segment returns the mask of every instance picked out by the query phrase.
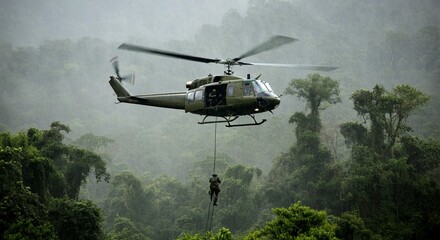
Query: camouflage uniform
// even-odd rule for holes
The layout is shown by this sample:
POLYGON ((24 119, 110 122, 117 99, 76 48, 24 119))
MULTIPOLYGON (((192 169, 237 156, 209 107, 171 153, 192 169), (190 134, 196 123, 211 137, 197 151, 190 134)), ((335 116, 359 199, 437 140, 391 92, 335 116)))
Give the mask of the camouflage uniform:
POLYGON ((210 196, 212 201, 213 195, 214 195, 214 204, 216 207, 217 203, 218 195, 220 191, 219 184, 222 182, 216 174, 213 174, 211 178, 209 179, 210 187, 210 196))

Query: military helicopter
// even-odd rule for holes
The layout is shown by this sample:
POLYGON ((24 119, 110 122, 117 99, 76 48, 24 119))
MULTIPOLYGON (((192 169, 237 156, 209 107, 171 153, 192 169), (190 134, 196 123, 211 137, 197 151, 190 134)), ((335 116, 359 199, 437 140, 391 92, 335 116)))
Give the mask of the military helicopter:
POLYGON ((187 91, 168 93, 151 94, 141 95, 132 95, 126 90, 122 84, 123 81, 133 80, 134 76, 121 77, 119 73, 119 65, 117 60, 113 61, 113 66, 117 76, 110 76, 110 84, 117 96, 119 102, 145 105, 158 107, 184 110, 187 112, 204 116, 203 120, 198 124, 223 123, 227 123, 226 127, 232 127, 262 125, 266 120, 256 121, 255 114, 266 112, 270 112, 279 106, 280 102, 279 96, 275 94, 268 82, 258 79, 261 75, 255 78, 251 78, 249 73, 246 78, 233 75, 232 67, 237 65, 240 66, 246 65, 284 67, 323 71, 330 71, 336 69, 336 67, 317 65, 262 63, 243 62, 242 59, 273 49, 292 42, 297 41, 297 39, 279 35, 276 35, 246 52, 238 57, 224 59, 199 57, 180 53, 151 48, 125 43, 121 44, 118 49, 140 52, 204 63, 212 63, 225 65, 226 69, 223 75, 211 75, 186 82, 187 91), (238 124, 231 123, 241 116, 250 116, 254 121, 250 123, 238 124), (207 120, 208 117, 215 117, 215 120, 207 120))

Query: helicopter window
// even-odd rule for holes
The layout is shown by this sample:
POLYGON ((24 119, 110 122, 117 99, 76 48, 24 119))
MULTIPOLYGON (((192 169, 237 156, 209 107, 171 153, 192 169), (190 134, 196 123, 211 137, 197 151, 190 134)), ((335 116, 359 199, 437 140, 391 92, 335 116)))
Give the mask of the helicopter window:
POLYGON ((265 81, 261 81, 262 84, 266 87, 269 92, 273 92, 273 90, 269 84, 269 83, 265 81))
POLYGON ((244 96, 248 96, 253 95, 253 88, 252 88, 250 83, 245 83, 244 90, 244 96))
POLYGON ((188 92, 187 97, 187 101, 190 102, 194 101, 194 92, 188 92))
POLYGON ((194 97, 196 101, 198 100, 202 100, 203 98, 203 90, 199 90, 195 92, 195 97, 194 97))
POLYGON ((234 90, 234 85, 232 84, 230 84, 227 89, 227 96, 233 96, 234 90))
POLYGON ((258 93, 265 91, 266 88, 265 87, 260 85, 261 83, 258 81, 254 81, 252 82, 255 92, 258 93))

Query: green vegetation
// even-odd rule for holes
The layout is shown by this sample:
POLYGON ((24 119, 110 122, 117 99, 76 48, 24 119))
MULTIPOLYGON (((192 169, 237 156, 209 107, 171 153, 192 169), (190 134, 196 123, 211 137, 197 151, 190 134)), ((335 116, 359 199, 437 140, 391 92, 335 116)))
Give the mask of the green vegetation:
MULTIPOLYGON (((255 62, 295 62, 330 63, 341 68, 327 75, 279 69, 234 69, 262 75, 278 93, 284 92, 281 105, 273 117, 260 127, 229 129, 218 126, 216 170, 222 181, 218 205, 215 210, 211 229, 207 229, 209 177, 213 168, 213 126, 199 126, 197 116, 171 110, 112 105, 115 100, 105 79, 112 72, 107 60, 118 43, 89 38, 45 41, 36 47, 16 47, 11 43, 0 43, 0 196, 0 239, 178 239, 182 240, 247 239, 439 239, 440 233, 440 139, 439 81, 440 77, 440 26, 438 22, 438 8, 428 0, 412 4, 409 0, 391 1, 318 1, 321 7, 290 1, 251 0, 245 16, 231 10, 219 26, 203 26, 194 40, 168 42, 167 48, 209 57, 222 50, 238 53, 272 34, 284 34, 301 39, 294 46, 266 55, 256 56, 255 62), (375 9, 376 17, 370 18, 371 9, 375 9)), ((159 92, 183 89, 186 81, 215 71, 200 65, 170 64, 171 60, 135 55, 129 58, 121 53, 121 70, 139 75, 136 92, 159 92)))
POLYGON ((282 154, 275 162, 268 176, 264 177, 260 169, 231 163, 230 159, 220 157, 218 161, 222 174, 221 207, 216 208, 213 228, 219 231, 200 234, 206 223, 208 200, 206 179, 197 171, 206 167, 205 160, 194 165, 194 180, 184 183, 165 175, 154 178, 136 176, 133 172, 120 170, 109 162, 105 162, 93 149, 104 149, 113 142, 106 138, 87 134, 72 142, 78 145, 64 143, 65 133, 71 131, 69 127, 58 122, 52 123, 49 130, 30 129, 16 134, 4 133, 0 135, 0 159, 2 183, 1 196, 2 233, 5 239, 29 238, 36 239, 102 239, 167 239, 171 238, 188 239, 233 239, 232 231, 244 239, 367 239, 375 238, 416 239, 432 239, 437 233, 439 211, 435 200, 440 198, 440 188, 436 178, 440 170, 437 159, 440 153, 440 142, 436 140, 425 140, 406 134, 410 129, 405 123, 415 110, 422 107, 429 99, 425 94, 407 85, 400 85, 388 93, 382 86, 376 86, 372 92, 364 90, 355 91, 352 96, 355 108, 367 121, 363 123, 346 123, 341 125, 341 131, 352 150, 351 159, 344 162, 333 158, 330 152, 322 145, 320 135, 322 124, 319 113, 325 109, 319 107, 323 102, 336 103, 340 100, 337 81, 314 73, 307 78, 294 80, 286 92, 299 96, 307 102, 311 109, 307 115, 299 111, 293 115, 290 122, 296 125, 295 132, 298 140, 288 153, 282 154), (110 181, 107 165, 115 174, 107 187, 108 191, 96 199, 97 205, 91 201, 78 199, 80 190, 93 170, 96 186, 100 180, 110 181), (385 124, 397 118, 399 124, 385 124), (327 211, 317 211, 305 205, 320 209, 327 211), (274 207, 272 215, 267 211, 274 207), (362 96, 370 94, 376 98, 362 96))
POLYGON ((14 135, 7 133, 0 133, 0 163, 2 187, 0 193, 1 200, 0 207, 1 211, 0 234, 6 239, 102 239, 103 235, 101 224, 102 218, 101 213, 95 204, 88 200, 78 200, 78 196, 81 185, 85 184, 89 174, 93 168, 97 180, 110 180, 106 168, 106 163, 94 152, 63 143, 64 136, 62 132, 70 132, 69 127, 58 122, 53 122, 49 130, 40 130, 32 128, 14 135))

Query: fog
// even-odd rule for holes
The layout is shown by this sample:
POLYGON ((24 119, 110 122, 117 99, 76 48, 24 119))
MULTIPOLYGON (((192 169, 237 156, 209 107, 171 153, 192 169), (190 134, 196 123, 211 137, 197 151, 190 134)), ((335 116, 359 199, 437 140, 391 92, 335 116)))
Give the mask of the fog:
MULTIPOLYGON (((440 26, 440 8, 437 0, 409 1, 347 1, 343 2, 294 0, 290 1, 238 0, 198 1, 194 0, 182 1, 85 1, 14 1, 2 0, 0 12, 0 41, 7 50, 15 54, 13 58, 2 58, 1 125, 2 130, 18 131, 33 127, 47 129, 52 121, 60 121, 70 126, 72 131, 66 138, 73 139, 90 132, 114 139, 111 159, 116 163, 126 164, 127 169, 157 175, 164 173, 187 178, 192 165, 214 155, 214 125, 197 125, 203 117, 175 110, 120 104, 113 104, 117 101, 108 83, 108 77, 114 73, 108 60, 118 55, 122 73, 136 73, 136 85, 126 87, 133 94, 183 91, 187 81, 210 74, 222 74, 224 67, 117 50, 117 45, 126 42, 211 58, 236 57, 257 44, 277 34, 298 38, 298 42, 251 57, 248 61, 261 62, 337 65, 338 70, 322 74, 339 80, 343 103, 329 108, 322 114, 327 134, 337 139, 339 123, 357 119, 349 97, 354 90, 362 88, 370 89, 376 84, 383 84, 388 88, 400 83, 412 83, 431 94, 438 94, 432 77, 414 80, 413 75, 401 75, 406 65, 397 65, 398 71, 389 70, 392 55, 387 37, 392 32, 406 39, 417 34, 424 26, 440 26), (5 62, 13 59, 16 63, 5 62)), ((303 101, 288 95, 282 97, 282 105, 271 114, 267 112, 256 118, 268 118, 267 122, 259 127, 231 129, 218 125, 217 153, 227 155, 234 162, 258 167, 267 172, 276 156, 289 149, 295 141, 293 126, 288 124, 289 117, 296 111, 304 111, 306 107, 303 101)), ((270 82, 276 93, 282 94, 291 78, 305 78, 311 71, 260 67, 235 67, 235 74, 245 76, 248 72, 254 76, 262 74, 262 78, 270 82)), ((439 112, 431 105, 430 121, 435 122, 439 112)), ((337 146, 344 153, 343 140, 339 139, 337 146)), ((411 61, 403 58, 399 61, 411 61)))
MULTIPOLYGON (((0 208, 8 219, 0 222, 0 235, 11 238, 23 233, 38 236, 63 236, 82 236, 90 227, 95 237, 116 239, 201 239, 206 231, 213 229, 216 239, 226 239, 232 233, 239 239, 275 238, 273 232, 294 238, 291 228, 293 223, 302 238, 375 239, 438 239, 439 215, 440 184, 438 159, 440 146, 440 0, 434 0, 208 0, 133 0, 129 1, 101 0, 0 0, 0 158, 2 182, 0 208), (123 84, 132 95, 184 91, 187 82, 210 74, 221 75, 225 69, 223 65, 202 63, 117 49, 120 44, 128 43, 202 57, 224 59, 237 57, 273 36, 282 34, 299 40, 243 59, 247 62, 326 65, 338 67, 335 71, 321 72, 318 80, 339 84, 341 102, 321 101, 319 105, 306 104, 305 100, 285 93, 292 80, 305 79, 318 72, 288 68, 253 66, 234 66, 234 75, 243 76, 250 75, 269 82, 276 94, 281 95, 281 105, 272 111, 254 115, 257 120, 268 119, 262 126, 227 128, 224 123, 199 125, 204 117, 178 110, 120 103, 109 83, 109 77, 115 75, 110 59, 118 56, 121 75, 135 73, 135 85, 123 84), (214 170, 222 180, 218 207, 210 207, 214 203, 208 196, 208 180, 214 170), (56 131, 27 130, 33 128, 48 130, 56 120, 71 128, 62 141, 56 131), (109 143, 87 151, 78 139, 89 136, 87 143, 109 143), (109 182, 97 182, 98 173, 111 175, 109 182), (182 234, 201 234, 193 238, 182 234)), ((244 115, 235 122, 242 123, 252 121, 244 115)))
POLYGON ((36 46, 45 40, 62 39, 70 39, 75 40, 85 37, 93 37, 112 42, 121 42, 130 39, 141 39, 146 42, 153 43, 174 40, 182 40, 193 39, 195 35, 204 24, 219 25, 225 13, 232 9, 236 10, 241 13, 245 13, 247 6, 247 1, 234 0, 196 1, 198 0, 180 1, 166 0, 162 1, 148 0, 142 1, 138 0, 126 2, 112 0, 108 1, 103 0, 85 1, 67 1, 45 0, 39 1, 25 0, 21 1, 1 0, 0 29, 2 29, 1 41, 11 42, 18 46, 36 46))

